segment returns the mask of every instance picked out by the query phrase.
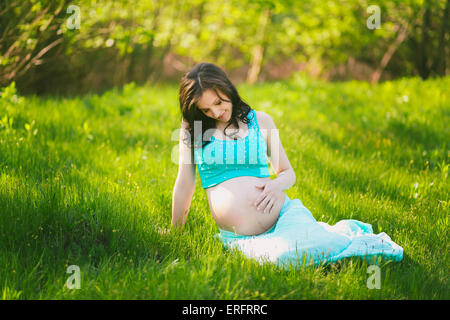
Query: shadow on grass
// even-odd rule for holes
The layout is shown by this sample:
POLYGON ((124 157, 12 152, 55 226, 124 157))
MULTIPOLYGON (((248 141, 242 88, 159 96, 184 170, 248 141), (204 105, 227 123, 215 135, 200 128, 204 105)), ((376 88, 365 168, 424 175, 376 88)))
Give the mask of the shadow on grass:
MULTIPOLYGON (((150 216, 144 207, 139 207, 118 195, 99 190, 98 186, 92 185, 86 180, 78 179, 72 200, 67 199, 57 193, 58 185, 50 184, 45 186, 31 176, 15 177, 22 182, 11 186, 11 191, 0 187, 0 206, 2 210, 0 232, 2 256, 15 261, 14 273, 4 274, 10 283, 19 283, 26 288, 22 297, 26 299, 35 298, 48 283, 55 283, 54 274, 67 278, 66 271, 67 264, 86 265, 95 270, 113 260, 127 268, 151 264, 162 272, 175 258, 182 260, 190 255, 190 248, 185 246, 187 234, 173 232, 165 233, 160 231, 158 217, 150 216)), ((0 269, 5 268, 6 261, 1 261, 0 269)))
POLYGON ((417 262, 405 251, 403 255, 403 260, 398 263, 389 264, 387 267, 389 270, 389 277, 385 281, 387 285, 392 286, 394 290, 400 293, 406 298, 411 299, 449 299, 448 282, 439 280, 434 273, 428 270, 421 264, 417 262))
MULTIPOLYGON (((444 133, 439 133, 422 124, 415 122, 411 125, 407 125, 399 120, 390 120, 384 129, 377 128, 371 131, 379 133, 381 137, 386 137, 392 140, 392 147, 388 148, 384 147, 383 149, 373 146, 373 151, 379 150, 381 158, 395 168, 397 166, 408 168, 413 168, 417 170, 424 170, 422 159, 423 157, 422 152, 426 151, 430 162, 430 168, 432 168, 442 161, 446 160, 447 140, 444 133), (403 152, 409 149, 416 156, 413 163, 411 163, 411 154, 403 152), (441 150, 440 154, 431 159, 430 154, 435 150, 441 150), (392 154, 401 149, 403 151, 394 158, 392 154)), ((320 130, 316 130, 312 131, 318 136, 320 140, 328 145, 333 150, 338 150, 350 157, 359 156, 363 157, 368 155, 366 151, 360 149, 354 144, 344 146, 336 139, 320 130)), ((367 141, 367 147, 373 142, 367 141)))
POLYGON ((369 189, 374 191, 377 195, 386 197, 395 202, 399 202, 403 204, 408 204, 412 201, 409 197, 401 193, 398 187, 384 184, 376 177, 367 175, 360 172, 355 172, 341 168, 336 165, 331 166, 327 166, 319 159, 312 154, 304 153, 303 158, 305 162, 312 165, 317 168, 320 172, 324 172, 331 182, 337 183, 341 188, 350 192, 358 192, 364 194, 368 193, 369 189))
POLYGON ((407 124, 397 119, 391 119, 384 130, 380 131, 383 136, 387 136, 391 138, 395 141, 394 145, 405 145, 409 146, 420 147, 420 150, 431 150, 440 147, 442 143, 446 143, 447 140, 444 133, 435 131, 429 126, 423 124, 415 121, 409 124, 407 124))

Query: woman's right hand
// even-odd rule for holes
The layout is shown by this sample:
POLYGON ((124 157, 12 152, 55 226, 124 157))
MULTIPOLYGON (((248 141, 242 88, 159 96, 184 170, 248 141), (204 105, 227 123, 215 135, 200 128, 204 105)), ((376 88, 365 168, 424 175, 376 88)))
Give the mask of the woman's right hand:
POLYGON ((274 212, 278 212, 281 208, 284 202, 285 196, 285 192, 278 188, 276 184, 272 183, 273 180, 268 180, 264 182, 254 186, 263 192, 258 196, 254 204, 261 213, 268 213, 270 214, 274 212))

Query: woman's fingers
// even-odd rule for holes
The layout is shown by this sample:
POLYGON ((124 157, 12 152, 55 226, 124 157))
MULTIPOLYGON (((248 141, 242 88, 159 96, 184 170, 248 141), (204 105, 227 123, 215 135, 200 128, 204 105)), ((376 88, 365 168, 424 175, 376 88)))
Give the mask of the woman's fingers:
POLYGON ((254 204, 258 209, 259 207, 259 205, 260 207, 263 201, 264 201, 267 196, 268 195, 264 192, 260 194, 254 204))
POLYGON ((271 199, 268 204, 264 212, 265 213, 270 213, 268 214, 272 213, 272 210, 274 206, 274 201, 275 200, 271 199))
POLYGON ((273 197, 267 196, 261 203, 257 208, 264 213, 266 213, 270 211, 273 206, 275 202, 273 197))
POLYGON ((270 197, 269 196, 265 196, 263 200, 258 204, 260 205, 257 205, 257 210, 264 211, 265 207, 266 209, 267 204, 270 199, 270 197))
POLYGON ((259 195, 254 203, 255 206, 257 207, 266 196, 266 193, 264 191, 264 186, 266 185, 255 185, 256 188, 262 189, 262 193, 259 195))

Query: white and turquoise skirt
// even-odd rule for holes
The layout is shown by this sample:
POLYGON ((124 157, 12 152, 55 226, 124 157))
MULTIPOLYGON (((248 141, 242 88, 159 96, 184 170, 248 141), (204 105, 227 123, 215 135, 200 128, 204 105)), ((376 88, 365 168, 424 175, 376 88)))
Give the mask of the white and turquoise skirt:
POLYGON ((332 226, 323 222, 317 222, 311 213, 298 198, 291 200, 287 195, 277 221, 272 228, 264 233, 253 236, 240 235, 220 229, 218 236, 226 248, 238 248, 245 256, 259 260, 261 263, 267 261, 284 266, 317 265, 335 262, 344 258, 357 256, 375 263, 381 258, 396 261, 403 260, 403 248, 392 241, 386 233, 373 234, 372 225, 351 219, 342 220, 332 226))

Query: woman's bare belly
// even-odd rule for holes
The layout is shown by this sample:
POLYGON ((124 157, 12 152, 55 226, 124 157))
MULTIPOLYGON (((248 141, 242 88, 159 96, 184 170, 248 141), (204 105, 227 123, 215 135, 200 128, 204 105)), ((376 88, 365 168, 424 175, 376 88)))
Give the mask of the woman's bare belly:
POLYGON ((210 208, 213 217, 219 228, 242 235, 255 235, 263 233, 271 228, 277 220, 285 199, 285 192, 279 195, 275 201, 274 207, 271 213, 263 213, 263 211, 258 211, 254 204, 258 197, 262 192, 263 188, 256 188, 255 185, 262 182, 272 180, 268 177, 263 178, 259 177, 242 176, 227 180, 213 187, 206 189, 210 208))

